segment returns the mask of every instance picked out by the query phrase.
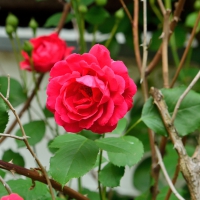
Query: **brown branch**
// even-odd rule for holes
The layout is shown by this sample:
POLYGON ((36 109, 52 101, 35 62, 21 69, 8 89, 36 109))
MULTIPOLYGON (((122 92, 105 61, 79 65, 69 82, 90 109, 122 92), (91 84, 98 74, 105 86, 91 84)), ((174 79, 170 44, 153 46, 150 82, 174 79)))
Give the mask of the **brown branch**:
MULTIPOLYGON (((13 164, 0 160, 0 168, 10 171, 13 171, 18 174, 31 178, 32 180, 41 182, 45 184, 47 184, 46 178, 40 173, 36 170, 31 170, 21 167, 17 165, 13 164)), ((51 184, 54 189, 58 191, 62 192, 66 195, 70 195, 69 196, 78 200, 89 200, 87 197, 81 194, 66 186, 63 187, 61 184, 52 179, 50 179, 51 184)))
POLYGON ((125 5, 124 0, 120 0, 120 2, 122 5, 131 23, 132 23, 132 17, 128 9, 127 8, 126 3, 125 5))
MULTIPOLYGON (((174 12, 174 15, 173 19, 170 24, 170 29, 171 33, 173 32, 179 20, 180 15, 183 9, 184 3, 185 5, 185 0, 179 0, 176 4, 176 8, 174 12)), ((156 54, 152 60, 149 64, 147 69, 146 70, 146 75, 149 75, 150 73, 158 63, 160 60, 162 53, 162 44, 161 44, 156 54)), ((169 38, 171 35, 170 33, 169 38)))
POLYGON ((200 12, 199 12, 196 20, 191 34, 189 39, 188 44, 184 52, 180 62, 177 70, 172 80, 172 82, 170 86, 171 88, 173 87, 180 72, 180 71, 182 68, 186 58, 189 50, 190 48, 195 35, 196 31, 197 28, 200 20, 200 12))
POLYGON ((157 0, 158 3, 161 11, 163 15, 164 16, 166 12, 166 10, 162 1, 163 0, 157 0))
POLYGON ((175 149, 176 150, 180 160, 180 170, 182 173, 187 183, 187 185, 189 189, 191 197, 191 200, 199 200, 200 198, 200 155, 200 146, 197 146, 195 153, 192 158, 188 156, 183 143, 181 139, 178 134, 177 130, 172 122, 170 114, 169 114, 167 106, 164 100, 164 98, 161 92, 157 89, 152 87, 150 91, 150 92, 159 111, 164 125, 170 137, 175 149))
MULTIPOLYGON (((41 74, 38 79, 34 89, 33 90, 30 96, 29 97, 21 110, 18 115, 20 119, 22 117, 23 113, 27 110, 31 103, 31 102, 33 99, 36 93, 36 89, 39 88, 39 84, 40 85, 42 80, 44 76, 44 74, 41 74)), ((5 133, 6 134, 10 134, 13 129, 17 123, 17 119, 15 119, 12 124, 11 124, 9 128, 5 133)), ((1 137, 0 140, 0 144, 7 138, 5 137, 1 137)))
POLYGON ((142 64, 140 52, 139 43, 138 28, 138 24, 139 8, 139 0, 134 0, 134 9, 133 7, 134 11, 133 18, 132 26, 133 42, 135 55, 138 68, 141 73, 142 64))
POLYGON ((61 18, 60 19, 60 20, 57 27, 55 31, 59 34, 62 29, 64 25, 69 12, 71 7, 71 4, 69 3, 65 3, 61 18))
POLYGON ((169 19, 171 11, 170 10, 166 10, 166 12, 164 16, 163 34, 163 38, 162 51, 162 66, 163 80, 163 84, 165 88, 169 88, 169 79, 168 62, 168 40, 170 31, 169 28, 169 19))

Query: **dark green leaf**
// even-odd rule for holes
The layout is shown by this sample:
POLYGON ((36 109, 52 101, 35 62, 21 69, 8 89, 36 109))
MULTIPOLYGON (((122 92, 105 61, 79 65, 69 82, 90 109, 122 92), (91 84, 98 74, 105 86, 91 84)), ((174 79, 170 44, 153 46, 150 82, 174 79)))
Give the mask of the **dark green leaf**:
POLYGON ((86 6, 91 4, 96 0, 80 0, 79 6, 80 5, 85 5, 86 6))
MULTIPOLYGON (((33 146, 37 144, 37 143, 41 141, 45 134, 45 123, 43 121, 39 121, 40 120, 36 121, 32 121, 24 125, 23 125, 26 135, 30 137, 28 140, 30 145, 33 146)), ((16 142, 19 148, 20 147, 24 147, 25 145, 23 141, 17 140, 16 141, 16 142)), ((19 128, 18 131, 16 133, 17 136, 22 136, 21 130, 19 128)))
POLYGON ((80 135, 81 135, 89 139, 94 140, 98 139, 102 136, 100 134, 96 134, 88 130, 84 130, 82 131, 81 131, 80 135))
POLYGON ((6 104, 4 103, 3 99, 0 98, 0 133, 3 133, 5 129, 9 119, 9 116, 7 110, 6 104))
POLYGON ((139 191, 143 192, 147 191, 150 187, 151 183, 151 173, 150 175, 151 167, 151 158, 149 157, 143 160, 142 161, 142 162, 137 165, 137 167, 134 172, 133 177, 133 184, 139 191))
POLYGON ((60 148, 59 149, 56 153, 51 159, 50 164, 50 172, 53 178, 59 182, 63 185, 67 182, 72 178, 76 178, 81 176, 85 174, 90 170, 92 169, 96 161, 97 155, 99 150, 98 148, 93 141, 86 138, 82 136, 75 134, 67 134, 60 136, 56 137, 54 141, 51 143, 50 147, 56 148, 60 148))
POLYGON ((5 171, 0 169, 0 175, 3 179, 5 177, 6 173, 5 171))
POLYGON ((111 163, 109 163, 100 171, 99 176, 99 180, 103 186, 109 187, 113 188, 111 187, 116 187, 120 185, 120 181, 124 174, 125 167, 124 169, 124 167, 120 167, 116 166, 111 163))
MULTIPOLYGON (((198 11, 194 12, 193 12, 189 14, 188 13, 186 20, 185 25, 189 27, 193 28, 196 20, 198 16, 198 11)), ((200 24, 198 24, 197 33, 200 29, 200 24)))
MULTIPOLYGON (((50 197, 51 197, 47 187, 46 184, 41 183, 39 182, 35 182, 35 186, 34 189, 30 190, 30 188, 32 185, 33 184, 31 179, 19 179, 17 180, 13 180, 7 181, 8 185, 11 187, 13 192, 19 194, 25 200, 38 200, 51 199, 50 197)), ((0 195, 5 196, 3 195, 7 195, 7 192, 2 184, 0 184, 0 195)))
MULTIPOLYGON (((44 27, 52 27, 50 26, 56 27, 58 24, 62 15, 61 11, 60 13, 56 13, 49 17, 46 21, 44 25, 44 27)), ((66 20, 65 23, 68 23, 73 17, 74 16, 70 13, 69 12, 66 20)))
MULTIPOLYGON (((179 134, 179 135, 184 136, 192 132, 198 128, 200 127, 200 94, 197 93, 191 90, 184 99, 181 104, 174 122, 176 128, 179 134)), ((164 126, 161 118, 157 108, 153 103, 153 102, 152 98, 149 98, 147 102, 145 104, 143 108, 142 115, 142 119, 146 125, 150 128, 155 132, 162 135, 167 135, 167 132, 164 126)), ((175 106, 181 94, 185 91, 186 87, 176 87, 178 88, 168 89, 163 89, 161 90, 164 96, 164 100, 165 100, 168 107, 169 113, 172 115, 175 106)))
POLYGON ((6 161, 7 162, 11 161, 15 164, 23 167, 25 166, 25 162, 23 158, 20 154, 15 152, 10 149, 6 151, 5 151, 3 155, 2 160, 6 161))
POLYGON ((126 128, 127 124, 127 119, 125 118, 121 118, 123 119, 119 120, 117 127, 112 131, 112 133, 117 134, 122 134, 126 128))
POLYGON ((94 25, 98 25, 104 22, 104 21, 108 16, 109 18, 109 14, 104 8, 97 6, 93 6, 93 7, 89 9, 87 13, 85 15, 85 20, 89 23, 94 25))
MULTIPOLYGON (((15 107, 26 101, 26 96, 25 92, 22 87, 21 85, 16 79, 10 78, 10 89, 9 100, 13 107, 15 107)), ((6 77, 0 77, 0 92, 5 96, 7 92, 8 82, 8 78, 6 77)))
POLYGON ((45 106, 43 110, 43 112, 46 118, 54 117, 54 114, 47 109, 46 106, 45 106))
POLYGON ((141 142, 136 138, 131 136, 123 136, 125 137, 115 138, 105 138, 97 140, 96 139, 96 144, 102 149, 106 151, 107 151, 110 162, 111 162, 115 165, 120 166, 124 166, 129 165, 127 166, 132 166, 138 162, 142 157, 143 153, 143 146, 141 142))

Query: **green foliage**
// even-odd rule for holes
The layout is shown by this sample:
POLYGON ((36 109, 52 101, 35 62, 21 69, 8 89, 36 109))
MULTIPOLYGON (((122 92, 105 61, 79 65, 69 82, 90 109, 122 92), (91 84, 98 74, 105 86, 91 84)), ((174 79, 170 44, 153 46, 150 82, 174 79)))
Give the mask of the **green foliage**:
POLYGON ((150 170, 151 172, 151 159, 152 158, 148 157, 146 158, 139 163, 136 168, 133 175, 133 184, 136 188, 137 189, 142 192, 143 192, 147 191, 150 187, 151 183, 150 170))
POLYGON ((79 4, 82 5, 80 4, 87 6, 93 3, 95 0, 80 0, 79 4))
MULTIPOLYGON (((52 15, 52 16, 47 19, 44 25, 44 27, 56 27, 58 24, 62 14, 60 11, 60 13, 56 13, 52 15)), ((71 21, 74 16, 72 15, 74 14, 69 13, 65 21, 65 23, 67 23, 71 21)))
POLYGON ((141 142, 136 138, 131 136, 123 136, 125 137, 113 138, 105 138, 97 140, 96 139, 96 144, 103 150, 107 151, 110 162, 118 166, 124 166, 129 165, 127 166, 132 166, 138 162, 142 157, 143 153, 143 146, 141 142))
POLYGON ((54 114, 47 109, 46 106, 45 106, 43 110, 43 112, 46 118, 49 118, 54 117, 54 114))
POLYGON ((22 158, 21 154, 18 153, 13 151, 10 149, 6 151, 5 151, 2 157, 2 161, 3 160, 7 162, 13 161, 11 162, 13 163, 20 166, 24 167, 25 166, 25 162, 23 156, 22 158))
POLYGON ((53 178, 59 182, 63 185, 68 182, 71 178, 77 178, 85 174, 90 170, 92 169, 96 161, 97 155, 99 150, 98 148, 93 141, 86 138, 82 136, 75 134, 67 134, 60 136, 56 137, 52 143, 51 143, 50 147, 56 148, 60 148, 59 149, 51 159, 50 164, 50 172, 53 178))
POLYGON ((111 163, 109 163, 100 171, 99 176, 98 178, 100 182, 101 182, 103 186, 109 187, 113 188, 111 187, 116 187, 120 185, 120 181, 124 174, 125 169, 124 167, 120 167, 116 166, 111 163))
POLYGON ((104 8, 96 6, 93 6, 93 7, 89 9, 87 13, 85 15, 85 20, 89 23, 94 25, 98 25, 103 23, 105 19, 109 17, 109 14, 104 8))
MULTIPOLYGON (((198 11, 194 12, 193 12, 188 15, 186 19, 185 25, 191 28, 193 28, 198 15, 198 11)), ((200 29, 200 24, 198 24, 197 33, 200 29)))
POLYGON ((5 177, 6 173, 5 171, 0 169, 0 175, 3 179, 5 177))
MULTIPOLYGON (((189 134, 195 130, 200 127, 200 116, 199 112, 200 106, 200 94, 197 93, 193 91, 190 91, 184 99, 181 104, 174 122, 176 128, 179 134, 179 135, 184 136, 189 134)), ((167 136, 167 133, 157 108, 153 103, 153 102, 152 98, 149 98, 147 102, 145 104, 143 108, 142 115, 142 119, 147 126, 152 129, 155 133, 167 136)), ((185 91, 186 87, 176 87, 178 88, 168 89, 163 89, 161 90, 164 96, 164 98, 168 107, 169 113, 172 115, 173 112, 176 104, 181 94, 185 91)))
MULTIPOLYGON (((9 100, 13 107, 15 107, 21 104, 26 101, 26 97, 25 92, 22 87, 20 83, 21 82, 19 82, 15 79, 14 78, 10 78, 10 87, 9 100)), ((5 96, 6 96, 8 85, 8 78, 6 77, 0 77, 0 92, 5 96)))
MULTIPOLYGON (((32 185, 33 184, 31 179, 16 179, 18 180, 13 180, 7 181, 7 184, 11 187, 13 192, 18 194, 26 200, 44 200, 51 197, 47 187, 45 184, 39 182, 35 182, 35 186, 31 191, 30 188, 32 185)), ((0 194, 3 196, 8 194, 3 185, 4 184, 0 184, 0 194)))
POLYGON ((125 118, 121 118, 123 119, 119 120, 117 127, 111 132, 114 134, 121 134, 125 131, 127 124, 127 119, 125 118))
POLYGON ((83 187, 82 192, 83 194, 87 195, 87 197, 91 200, 100 200, 99 194, 96 192, 94 192, 88 189, 84 188, 83 187))
POLYGON ((5 129, 8 122, 9 116, 7 110, 6 104, 4 103, 3 99, 0 98, 0 133, 3 133, 5 129))
MULTIPOLYGON (((45 125, 44 121, 37 120, 39 121, 32 121, 24 125, 23 125, 26 135, 30 137, 28 140, 30 145, 33 146, 40 142, 44 136, 45 134, 45 125)), ((19 148, 20 147, 25 147, 25 143, 24 142, 20 140, 16 140, 16 142, 19 148)), ((17 136, 22 136, 22 134, 21 129, 18 129, 16 133, 17 136)))

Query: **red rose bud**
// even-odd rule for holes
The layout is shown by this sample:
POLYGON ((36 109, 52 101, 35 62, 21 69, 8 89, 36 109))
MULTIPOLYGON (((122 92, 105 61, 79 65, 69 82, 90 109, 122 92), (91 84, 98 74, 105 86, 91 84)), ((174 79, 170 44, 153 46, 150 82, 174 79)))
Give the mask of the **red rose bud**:
POLYGON ((96 133, 102 134, 104 133, 113 131, 116 127, 119 120, 125 116, 128 111, 133 107, 133 97, 137 91, 137 87, 131 78, 129 77, 127 68, 122 61, 114 61, 110 56, 109 50, 103 45, 95 44, 88 53, 81 54, 71 54, 64 60, 56 63, 51 70, 50 73, 49 83, 47 87, 47 108, 54 113, 54 117, 57 124, 61 126, 68 132, 72 132, 77 133, 84 129, 90 130, 96 133))
POLYGON ((105 6, 107 4, 107 0, 95 0, 95 3, 99 6, 105 6))
POLYGON ((23 49, 30 57, 31 55, 33 50, 33 46, 29 41, 25 41, 23 45, 23 49))
POLYGON ((9 25, 6 25, 6 29, 5 27, 6 32, 10 39, 13 39, 13 35, 12 35, 14 31, 14 30, 13 26, 9 25))
POLYGON ((38 25, 37 21, 33 18, 32 18, 29 23, 29 26, 33 31, 34 36, 36 33, 36 31, 38 27, 38 25))
POLYGON ((12 194, 5 196, 1 197, 1 199, 0 200, 25 200, 17 194, 13 193, 12 194))
MULTIPOLYGON (((55 63, 64 59, 73 51, 74 47, 68 47, 65 41, 60 39, 57 33, 53 33, 53 34, 42 36, 35 38, 34 38, 29 41, 33 47, 32 53, 32 57, 34 68, 36 72, 44 73, 50 71, 51 69, 55 63)), ((20 67, 25 70, 32 71, 32 68, 30 64, 30 58, 29 54, 25 51, 22 51, 22 56, 24 57, 24 61, 20 62, 20 67)))
POLYGON ((115 17, 120 20, 124 18, 124 10, 122 8, 118 10, 115 12, 115 17))
POLYGON ((8 25, 13 26, 14 30, 16 30, 19 22, 17 17, 11 13, 7 16, 6 21, 6 25, 8 25))

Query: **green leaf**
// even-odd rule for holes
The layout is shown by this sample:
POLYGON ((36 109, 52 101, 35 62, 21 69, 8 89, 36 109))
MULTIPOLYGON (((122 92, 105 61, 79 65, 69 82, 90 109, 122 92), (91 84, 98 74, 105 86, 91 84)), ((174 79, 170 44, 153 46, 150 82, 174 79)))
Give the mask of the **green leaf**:
POLYGON ((53 178, 59 182, 63 185, 68 182, 71 178, 76 178, 82 176, 92 169, 96 161, 97 155, 99 150, 95 143, 95 142, 84 137, 76 134, 67 134, 60 136, 56 137, 54 141, 51 143, 50 147, 56 148, 60 148, 59 149, 56 153, 51 159, 50 164, 50 172, 53 178))
MULTIPOLYGON (((45 134, 45 125, 44 121, 43 121, 37 120, 39 121, 32 121, 24 125, 23 125, 26 135, 30 137, 28 140, 30 145, 33 146, 37 144, 37 143, 41 141, 45 134)), ((16 141, 16 142, 19 148, 20 147, 24 147, 25 145, 23 141, 17 140, 16 141)), ((16 133, 17 136, 22 136, 21 130, 19 128, 18 131, 16 133)))
POLYGON ((3 100, 3 99, 0 98, 0 133, 3 133, 5 129, 9 119, 9 116, 7 111, 7 107, 3 100))
MULTIPOLYGON (((99 166, 99 161, 100 157, 99 154, 98 154, 95 164, 93 167, 94 168, 99 166)), ((101 164, 102 164, 106 162, 108 162, 108 160, 104 157, 102 155, 101 164)))
MULTIPOLYGON (((50 26, 56 27, 58 24, 62 15, 62 13, 60 12, 58 13, 56 13, 49 17, 46 21, 44 25, 44 27, 52 27, 50 26)), ((68 13, 65 23, 68 23, 73 18, 73 14, 69 13, 68 13)))
MULTIPOLYGON (((191 90, 184 99, 181 104, 175 119, 174 123, 179 135, 184 136, 194 131, 198 128, 200 127, 200 94, 197 93, 191 90)), ((142 111, 142 119, 147 126, 155 132, 162 135, 167 135, 167 132, 165 128, 157 108, 153 103, 152 97, 150 97, 145 104, 142 111)), ((181 94, 185 91, 186 87, 176 87, 178 88, 168 89, 163 89, 161 90, 164 96, 164 100, 166 101, 170 115, 172 115, 175 106, 181 94)))
POLYGON ((92 132, 88 130, 85 130, 81 131, 79 135, 81 135, 91 140, 95 140, 100 138, 102 136, 99 134, 95 134, 92 132))
POLYGON ((25 162, 23 157, 18 153, 15 152, 10 149, 6 151, 5 151, 3 155, 2 160, 6 161, 7 162, 11 161, 11 159, 13 163, 20 166, 24 167, 25 166, 25 162))
POLYGON ((6 173, 5 171, 0 169, 0 175, 3 179, 5 177, 6 173))
MULTIPOLYGON (((9 100, 13 107, 15 107, 21 104, 27 100, 26 95, 21 85, 16 79, 10 78, 10 89, 9 100)), ((5 96, 7 92, 8 82, 8 78, 6 77, 0 77, 0 92, 5 96)))
POLYGON ((113 138, 105 138, 97 140, 96 139, 96 144, 102 149, 106 151, 107 151, 110 162, 111 162, 115 165, 120 166, 124 166, 129 165, 127 166, 132 166, 138 162, 142 157, 143 153, 143 146, 141 142, 136 138, 132 136, 123 136, 125 137, 113 138))
POLYGON ((127 124, 127 119, 125 118, 121 118, 123 119, 119 120, 117 127, 112 131, 112 133, 117 134, 122 134, 126 128, 127 124))
POLYGON ((133 184, 136 188, 142 192, 143 192, 147 191, 150 187, 151 183, 151 177, 150 173, 151 169, 151 158, 149 157, 145 159, 142 162, 138 164, 134 172, 133 177, 133 184))
MULTIPOLYGON (((33 184, 31 179, 16 179, 18 180, 13 180, 7 181, 8 185, 12 188, 12 192, 15 193, 19 194, 25 200, 43 200, 51 197, 47 187, 46 184, 41 183, 39 182, 35 182, 35 186, 31 191, 30 188, 32 185, 33 184)), ((7 192, 4 187, 3 184, 0 184, 0 195, 5 196, 3 195, 7 195, 7 192)))
POLYGON ((98 25, 104 22, 105 19, 109 17, 109 13, 103 8, 98 6, 93 6, 93 7, 89 9, 87 13, 85 15, 85 20, 89 23, 94 25, 98 25))
POLYGON ((120 167, 116 166, 111 163, 109 163, 100 171, 99 176, 99 181, 101 182, 103 186, 109 187, 113 188, 111 187, 116 187, 120 185, 120 181, 124 174, 125 167, 124 169, 124 167, 120 167))
MULTIPOLYGON (((196 11, 197 12, 193 12, 187 15, 187 17, 185 23, 186 26, 193 28, 196 20, 198 16, 198 12, 196 11)), ((198 27, 196 32, 198 32, 200 29, 200 24, 198 24, 198 27)))
POLYGON ((47 109, 46 106, 45 106, 43 110, 43 112, 46 118, 54 117, 54 114, 47 109))
POLYGON ((90 189, 83 188, 82 190, 82 194, 86 195, 90 200, 100 200, 99 193, 92 191, 88 190, 90 189))

